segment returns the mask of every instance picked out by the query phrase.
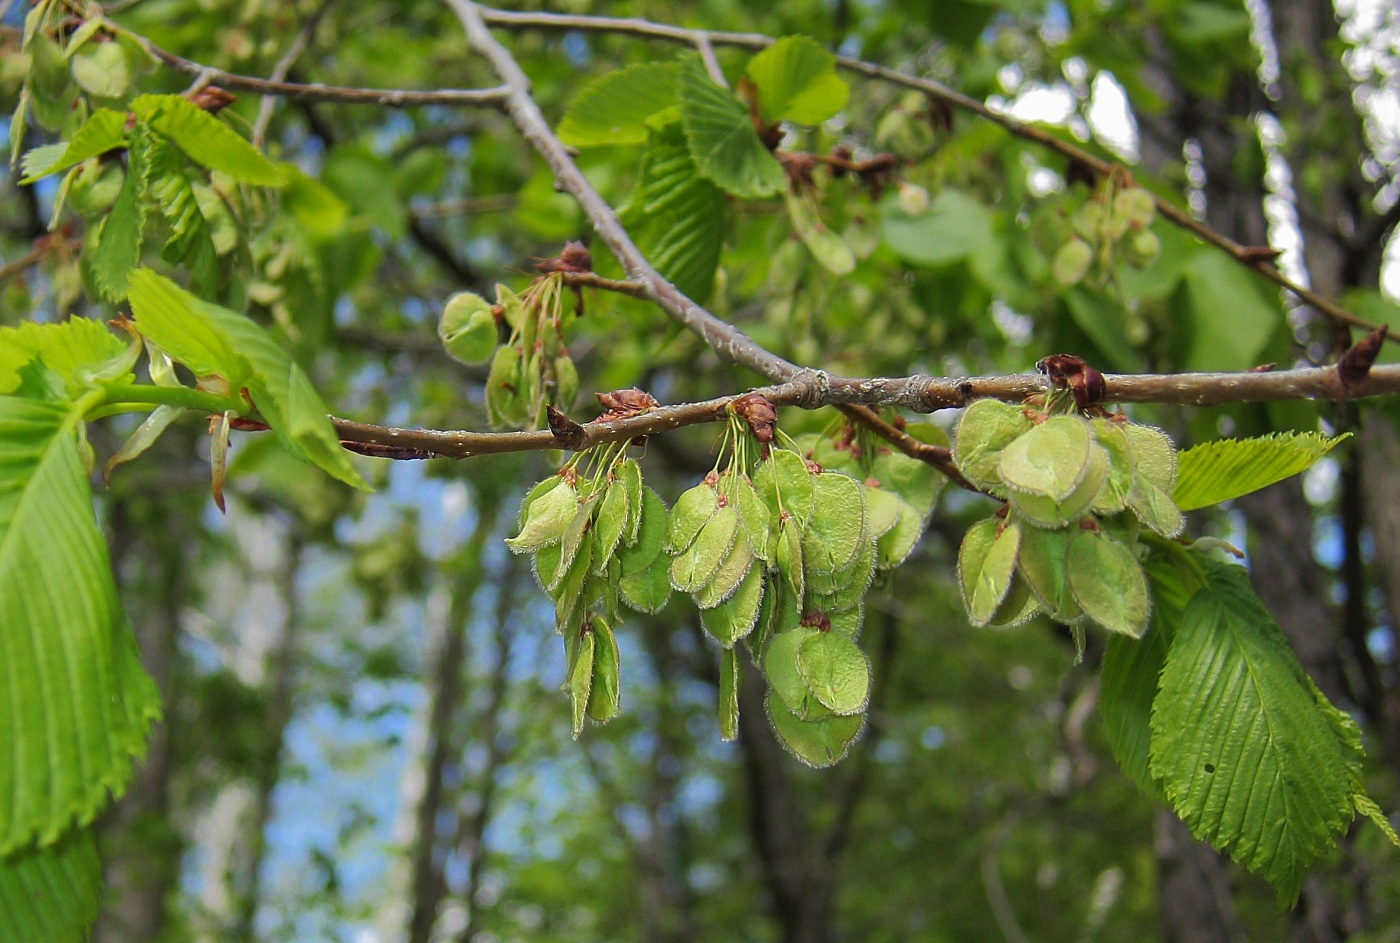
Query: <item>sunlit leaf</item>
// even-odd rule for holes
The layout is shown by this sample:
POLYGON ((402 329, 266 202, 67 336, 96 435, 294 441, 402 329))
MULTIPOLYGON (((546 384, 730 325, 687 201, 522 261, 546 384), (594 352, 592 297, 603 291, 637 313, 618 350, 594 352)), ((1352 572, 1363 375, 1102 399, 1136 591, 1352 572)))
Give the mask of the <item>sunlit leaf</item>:
POLYGON ((144 269, 132 274, 130 301, 142 334, 199 375, 215 374, 227 377, 233 390, 245 384, 257 408, 287 450, 346 483, 367 490, 368 486, 346 457, 325 406, 307 378, 284 347, 251 320, 224 308, 202 301, 161 276, 144 269))
POLYGON ((783 37, 753 57, 747 65, 746 73, 757 89, 760 113, 766 121, 789 121, 806 125, 815 125, 833 116, 845 106, 849 96, 849 86, 835 73, 835 57, 811 38, 804 36, 783 37))
POLYGON ((1248 494, 1306 470, 1348 437, 1349 433, 1333 437, 1312 433, 1280 433, 1244 440, 1225 439, 1204 443, 1180 453, 1175 487, 1172 492, 1173 501, 1184 511, 1205 507, 1248 494))
POLYGON ((680 68, 678 63, 644 63, 607 73, 584 86, 570 103, 557 128, 558 137, 564 144, 579 148, 646 143, 648 135, 647 119, 677 102, 677 84, 680 68))
POLYGON ((206 169, 223 172, 241 182, 261 186, 280 186, 283 178, 276 166, 234 131, 181 95, 142 95, 132 100, 128 108, 150 127, 171 139, 190 159, 206 169))
POLYGON ((112 793, 121 793, 130 777, 133 758, 143 754, 149 726, 160 710, 156 690, 139 665, 134 640, 119 603, 105 546, 92 514, 92 498, 79 448, 74 406, 0 396, 0 600, 0 691, 0 730, 5 731, 6 761, 0 765, 0 856, 37 841, 50 843, 74 826, 90 823, 112 793))

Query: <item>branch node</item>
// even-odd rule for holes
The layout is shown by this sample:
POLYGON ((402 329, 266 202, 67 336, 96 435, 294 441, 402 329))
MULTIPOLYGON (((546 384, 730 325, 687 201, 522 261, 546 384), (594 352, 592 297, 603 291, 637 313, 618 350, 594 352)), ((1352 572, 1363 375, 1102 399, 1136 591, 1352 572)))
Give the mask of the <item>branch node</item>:
POLYGON ((831 376, 827 371, 808 368, 797 371, 789 381, 800 396, 795 405, 809 410, 818 408, 828 403, 831 390, 831 376))

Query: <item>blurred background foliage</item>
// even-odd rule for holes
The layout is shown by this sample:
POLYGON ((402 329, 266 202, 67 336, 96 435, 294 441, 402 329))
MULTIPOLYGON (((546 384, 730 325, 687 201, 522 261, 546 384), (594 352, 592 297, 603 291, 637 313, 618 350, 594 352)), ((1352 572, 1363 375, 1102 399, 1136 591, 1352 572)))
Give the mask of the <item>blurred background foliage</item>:
MULTIPOLYGON (((1360 831, 1306 886, 1296 912, 1276 914, 1268 888, 1196 843, 1113 767, 1095 711, 1098 637, 1079 660, 1068 632, 1041 620, 1010 630, 969 629, 953 581, 957 541, 988 503, 959 493, 943 499, 915 556, 870 597, 865 639, 877 680, 868 728, 848 760, 830 771, 806 770, 776 746, 750 683, 738 743, 721 744, 714 715, 718 655, 683 602, 622 629, 624 717, 572 741, 551 610, 528 570, 503 547, 525 488, 552 470, 548 455, 358 464, 379 490, 367 498, 308 470, 255 434, 235 436, 226 517, 208 502, 205 430, 188 422, 114 476, 98 500, 125 600, 168 712, 134 785, 101 825, 108 885, 97 940, 921 940, 1400 940, 1400 869, 1375 832, 1360 831)), ((713 29, 808 35, 832 49, 938 80, 1128 165, 1136 183, 1174 200, 1239 242, 1282 250, 1281 265, 1370 319, 1400 325, 1386 249, 1399 214, 1398 8, 1383 2, 1176 0, 886 0, 569 2, 562 8, 713 29)), ((1078 280, 1057 276, 1055 258, 1094 191, 1079 170, 996 127, 886 84, 852 78, 843 114, 789 142, 796 149, 898 155, 901 170, 878 187, 817 175, 819 215, 854 251, 855 271, 835 276, 797 239, 781 201, 731 203, 710 308, 783 357, 850 375, 1012 373, 1063 350, 1110 371, 1225 369, 1326 358, 1335 338, 1256 276, 1158 219, 1158 257, 1142 269, 1105 257, 1078 280)), ((266 151, 301 170, 292 186, 269 198, 206 207, 218 260, 204 294, 277 328, 341 417, 436 428, 484 429, 483 371, 449 360, 435 338, 436 315, 451 292, 527 284, 533 262, 590 233, 578 210, 504 116, 492 110, 272 102, 266 151)), ((1248 548, 1256 584, 1319 686, 1366 727, 1374 796, 1395 809, 1400 758, 1400 694, 1393 613, 1400 596, 1400 466, 1392 406, 1288 405, 1133 411, 1186 443, 1287 427, 1359 431, 1355 447, 1311 473, 1193 523, 1248 548)), ((263 77, 298 43, 288 80, 383 88, 475 88, 496 84, 446 8, 433 0, 123 0, 105 5, 115 22, 190 60, 263 77)), ((666 403, 702 399, 754 384, 640 301, 593 294, 569 335, 585 393, 640 385, 666 403)), ((0 184, 0 319, 105 314, 85 299, 76 247, 102 212, 101 179, 48 231, 54 186, 19 187, 17 171, 0 184)), ((502 31, 553 122, 587 78, 633 63, 671 60, 674 48, 638 37, 575 31, 502 31)), ((711 467, 718 431, 703 426, 652 439, 642 463, 650 484, 671 500, 711 467)), ((637 147, 588 149, 578 161, 613 206, 625 206, 638 177, 637 147)), ((30 65, 17 50, 25 3, 9 3, 0 40, 0 112, 12 112, 30 65)), ((182 91, 191 78, 164 66, 134 75, 120 94, 182 91)), ((57 140, 73 118, 58 110, 24 130, 25 148, 57 140)), ((787 432, 837 430, 835 413, 781 414, 787 432)), ((132 428, 119 419, 93 432, 99 454, 110 454, 132 428)), ((244 93, 228 110, 236 127, 258 122, 259 97, 244 93)), ((736 78, 749 54, 720 47, 719 63, 736 78)))

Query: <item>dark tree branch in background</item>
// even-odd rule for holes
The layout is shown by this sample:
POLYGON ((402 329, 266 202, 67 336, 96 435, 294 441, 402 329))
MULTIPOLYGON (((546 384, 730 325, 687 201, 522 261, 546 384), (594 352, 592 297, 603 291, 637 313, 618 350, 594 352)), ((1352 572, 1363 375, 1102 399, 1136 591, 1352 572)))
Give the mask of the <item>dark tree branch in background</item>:
MULTIPOLYGON (((285 80, 294 63, 306 49, 318 25, 334 0, 320 0, 319 5, 305 21, 286 51, 276 64, 268 78, 269 82, 285 80)), ((259 108, 252 130, 252 142, 255 147, 262 148, 266 132, 272 117, 277 96, 264 94, 259 104, 259 108)))
MULTIPOLYGON (((1019 120, 932 79, 915 76, 868 61, 837 54, 836 63, 848 71, 922 92, 934 99, 994 123, 1015 136, 1034 143, 1092 171, 1095 176, 1104 177, 1127 173, 1125 166, 1097 156, 1037 126, 1019 120)), ((500 27, 615 32, 699 46, 703 43, 760 50, 776 42, 772 37, 760 34, 686 29, 634 18, 507 11, 481 7, 461 0, 447 0, 456 9, 470 5, 486 23, 500 27)), ((1378 327, 1287 277, 1252 247, 1237 243, 1174 204, 1154 195, 1157 211, 1170 222, 1227 253, 1240 264, 1255 271, 1329 318, 1371 331, 1378 327)))

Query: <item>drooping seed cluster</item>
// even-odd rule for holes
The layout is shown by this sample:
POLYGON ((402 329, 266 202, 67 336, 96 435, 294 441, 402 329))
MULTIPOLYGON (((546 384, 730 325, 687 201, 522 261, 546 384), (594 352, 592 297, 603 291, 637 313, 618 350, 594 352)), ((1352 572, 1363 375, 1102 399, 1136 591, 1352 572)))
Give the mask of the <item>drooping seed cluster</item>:
POLYGON ((959 580, 969 617, 975 625, 1010 625, 1043 611, 1059 622, 1075 624, 1086 618, 1108 630, 1138 637, 1147 629, 1151 601, 1137 549, 1142 527, 1166 538, 1179 534, 1185 521, 1170 496, 1176 473, 1176 449, 1162 431, 1115 416, 1084 416, 1076 410, 1057 412, 984 399, 971 404, 960 421, 954 444, 954 461, 970 482, 1007 502, 994 515, 970 528, 959 551, 959 580))

